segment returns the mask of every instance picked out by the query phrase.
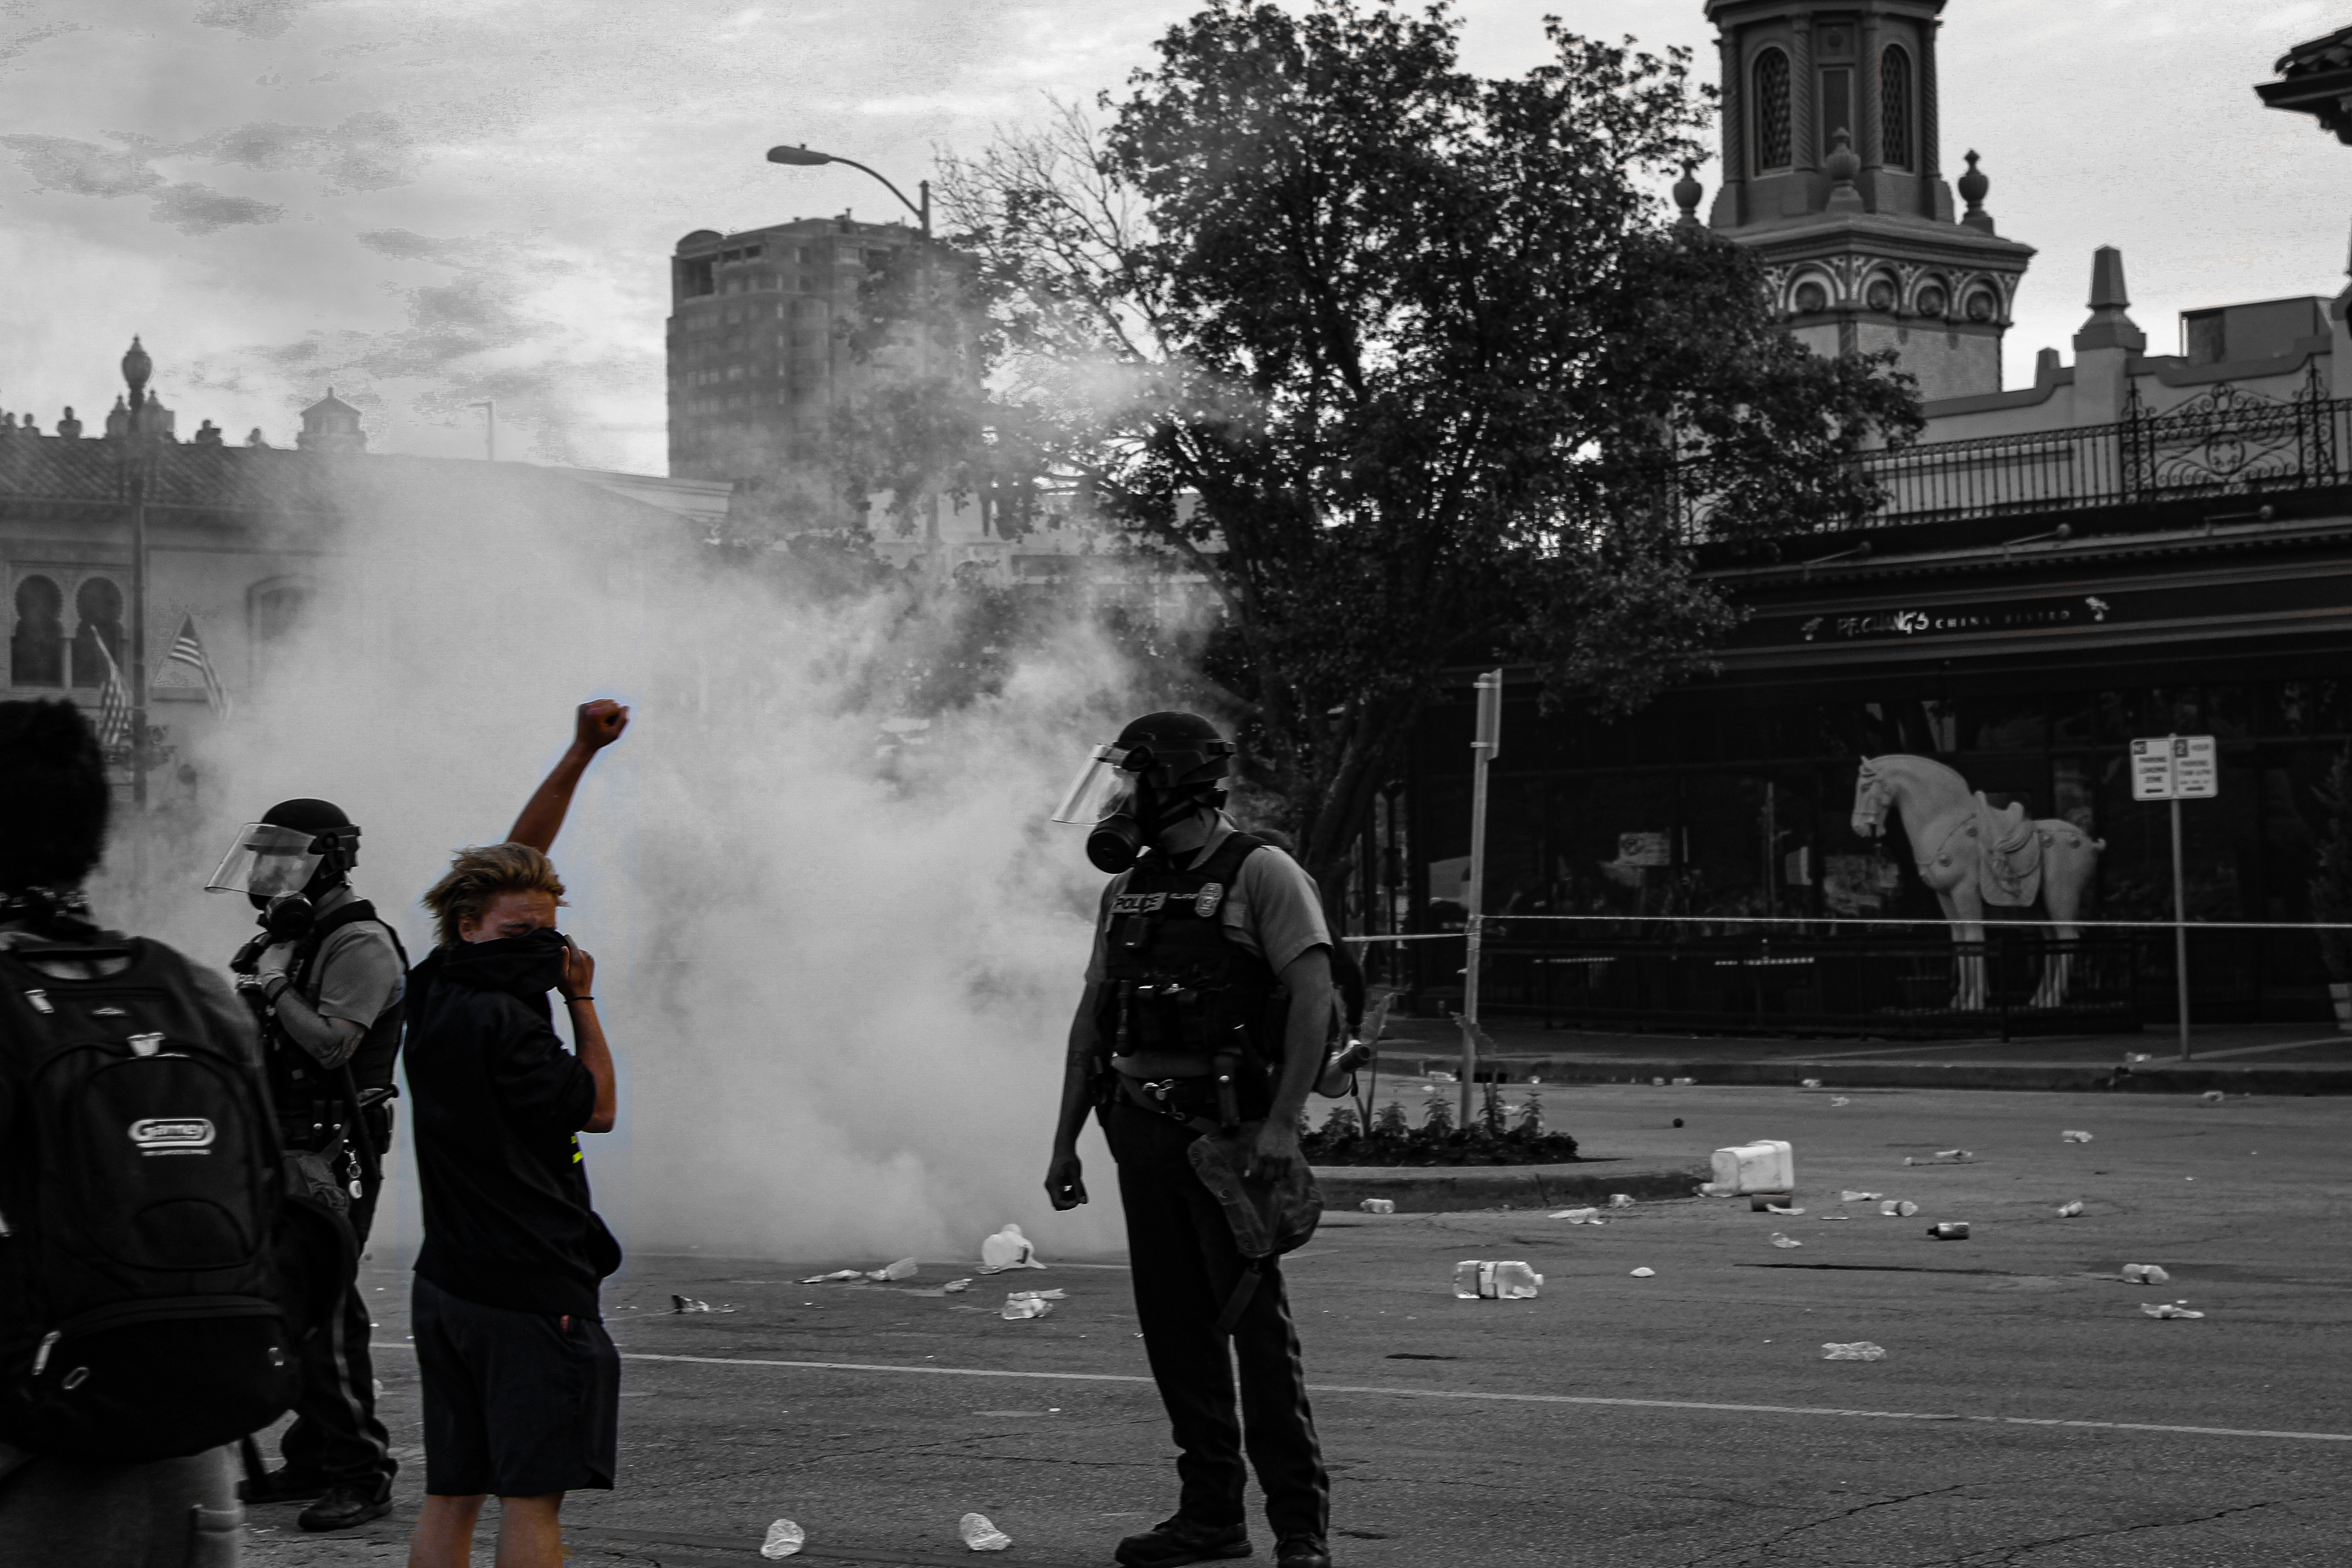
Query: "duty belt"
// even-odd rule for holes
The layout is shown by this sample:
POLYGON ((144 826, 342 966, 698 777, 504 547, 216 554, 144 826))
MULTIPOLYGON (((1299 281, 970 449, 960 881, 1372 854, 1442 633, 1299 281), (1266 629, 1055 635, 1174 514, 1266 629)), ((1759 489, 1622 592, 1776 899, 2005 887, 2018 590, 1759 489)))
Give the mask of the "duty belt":
POLYGON ((1232 1131, 1241 1124, 1234 1079, 1240 1058, 1231 1054, 1221 1054, 1214 1058, 1213 1073, 1148 1080, 1116 1073, 1120 1092, 1137 1108, 1192 1126, 1204 1132, 1232 1131), (1203 1110, 1214 1106, 1217 1120, 1188 1113, 1194 1109, 1203 1110))

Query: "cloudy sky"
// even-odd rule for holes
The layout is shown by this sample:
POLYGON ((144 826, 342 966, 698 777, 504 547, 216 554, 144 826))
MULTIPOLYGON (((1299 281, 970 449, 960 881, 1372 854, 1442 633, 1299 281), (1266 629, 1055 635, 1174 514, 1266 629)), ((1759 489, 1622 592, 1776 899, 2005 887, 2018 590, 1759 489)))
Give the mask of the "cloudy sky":
MULTIPOLYGON (((680 234, 841 212, 889 216, 888 195, 850 170, 779 170, 761 158, 773 142, 802 142, 872 163, 911 188, 939 147, 974 151, 997 125, 1035 116, 1048 92, 1083 97, 1118 84, 1185 0, 0 0, 0 405, 52 425, 64 403, 94 418, 120 386, 114 363, 133 331, 143 335, 184 436, 203 420, 288 441, 299 409, 329 387, 365 409, 377 450, 478 454, 481 399, 499 400, 503 454, 661 473, 667 255, 680 234)), ((2040 247, 2009 342, 2009 381, 2028 379, 2034 349, 2065 342, 2081 320, 2093 247, 2124 248, 2138 321, 2163 352, 2183 308, 2341 288, 2352 205, 2352 152, 2252 95, 2283 48, 2347 20, 2323 0, 1951 0, 1943 34, 1943 147, 1980 151, 2000 232, 2040 247)), ((1712 76, 1702 0, 1467 0, 1469 61, 1496 75, 1534 62, 1547 10, 1588 33, 1694 47, 1712 76)))

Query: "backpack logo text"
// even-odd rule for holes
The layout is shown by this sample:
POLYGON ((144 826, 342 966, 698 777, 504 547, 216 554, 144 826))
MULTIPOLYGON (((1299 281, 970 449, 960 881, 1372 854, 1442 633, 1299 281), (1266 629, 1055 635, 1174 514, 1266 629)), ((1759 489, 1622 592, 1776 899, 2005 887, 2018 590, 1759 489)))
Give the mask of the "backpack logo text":
POLYGON ((216 1135, 213 1121, 204 1118, 146 1118, 130 1123, 128 1136, 143 1156, 207 1153, 216 1135))

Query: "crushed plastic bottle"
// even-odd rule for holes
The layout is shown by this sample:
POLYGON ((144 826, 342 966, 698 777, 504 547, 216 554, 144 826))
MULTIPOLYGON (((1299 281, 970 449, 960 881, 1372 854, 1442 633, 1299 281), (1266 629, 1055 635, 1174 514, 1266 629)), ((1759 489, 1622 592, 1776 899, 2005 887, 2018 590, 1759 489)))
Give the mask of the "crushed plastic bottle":
POLYGON ((2209 1103, 2222 1103, 2226 1097, 2224 1091, 2218 1089, 2210 1089, 2200 1094, 2200 1100, 2209 1103))
POLYGON ((1000 1317, 1006 1321, 1018 1321, 1039 1318, 1048 1315, 1053 1310, 1053 1301, 1036 1296, 1014 1294, 1008 1297, 1000 1311, 1000 1317))
POLYGON ((963 1293, 968 1291, 973 1281, 970 1277, 949 1280, 940 1287, 943 1294, 963 1293))
POLYGON ((1647 1279, 1654 1277, 1655 1270, 1647 1267, 1639 1267, 1630 1271, 1630 1277, 1639 1279, 1647 1279))
POLYGON ((2154 1319, 2203 1319, 2206 1314, 2201 1311, 2188 1310, 2184 1303, 2142 1303, 2140 1309, 2145 1315, 2154 1319))
POLYGON ((2160 1284, 2169 1282, 2171 1277, 2162 1266, 2145 1264, 2125 1264, 2120 1268, 2120 1277, 2127 1282, 2160 1284))
POLYGON ((1677 1087, 1690 1087, 1696 1085, 1696 1079, 1692 1077, 1677 1077, 1672 1079, 1672 1085, 1677 1087))
POLYGON ((2063 1142, 2073 1143, 2087 1143, 2095 1140, 2091 1131, 2076 1130, 2062 1131, 2061 1138, 2063 1142))
POLYGON ((1458 1300, 1517 1300, 1536 1298, 1544 1280, 1525 1260, 1471 1260, 1457 1262, 1454 1279, 1454 1293, 1458 1300))
POLYGON ((1770 1244, 1777 1248, 1794 1248, 1801 1247, 1802 1243, 1783 1234, 1775 1232, 1769 1237, 1770 1244))
POLYGON ((1062 1287, 1045 1289, 1015 1291, 1008 1293, 1008 1300, 1033 1300, 1049 1301, 1066 1300, 1066 1291, 1062 1287))
POLYGON ((1611 1194, 1608 1206, 1612 1210, 1628 1208, 1635 1206, 1635 1200, 1629 1194, 1622 1193, 1611 1194))
POLYGON ((676 1314, 691 1313, 707 1313, 712 1310, 708 1302, 682 1295, 674 1294, 671 1298, 673 1304, 672 1311, 676 1314))
POLYGON ((800 1282, 805 1284, 862 1280, 866 1278, 863 1271, 845 1268, 814 1276, 803 1278, 800 1282))
POLYGON ((897 1260, 880 1268, 869 1271, 864 1276, 867 1280, 877 1282, 895 1281, 913 1277, 919 1271, 917 1258, 909 1257, 897 1260))
POLYGON ((1801 1087, 1807 1089, 1818 1089, 1823 1087, 1822 1079, 1816 1078, 1808 1078, 1801 1080, 1801 1087))
POLYGON ((1805 1214, 1806 1210, 1801 1206, 1789 1206, 1767 1203, 1764 1211, 1773 1214, 1788 1216, 1798 1216, 1805 1214))
POLYGON ((2085 1212, 2084 1205, 2081 1200, 2071 1200, 2058 1208, 2056 1212, 2058 1217, 2064 1218, 2079 1217, 2085 1212))
POLYGON ((1553 1219, 1565 1220, 1572 1224, 1604 1223, 1601 1221, 1599 1209, 1591 1205, 1557 1211, 1547 1216, 1553 1219))
POLYGON ((1375 1215, 1393 1215, 1396 1211, 1395 1201, 1391 1199, 1367 1197, 1360 1201, 1359 1207, 1361 1212, 1375 1215))
POLYGON ((1879 1213, 1889 1217, 1912 1217, 1920 1211, 1916 1203, 1906 1200, 1891 1200, 1881 1203, 1879 1213))
POLYGON ((798 1554, 804 1545, 806 1538, 804 1529, 788 1518, 781 1518, 772 1521, 760 1548, 762 1558, 780 1559, 798 1554))
POLYGON ((1832 1108, 1841 1108, 1852 1104, 1850 1097, 1840 1095, 1832 1097, 1829 1103, 1832 1108))
POLYGON ((984 1516, 975 1511, 961 1517, 959 1525, 960 1533, 966 1546, 973 1552, 1002 1552, 1013 1545, 1011 1538, 999 1530, 984 1516))
POLYGON ((1034 1247, 1016 1224, 1007 1223, 1001 1231, 984 1238, 981 1245, 981 1275, 992 1274, 1015 1268, 1042 1268, 1046 1267, 1036 1258, 1034 1247))
POLYGON ((1841 1191, 1841 1201, 1845 1203, 1877 1202, 1883 1199, 1884 1194, 1880 1193, 1849 1189, 1841 1191))
POLYGON ((1864 1341, 1849 1342, 1826 1342, 1822 1346, 1824 1361, 1877 1362, 1885 1358, 1886 1352, 1883 1347, 1872 1342, 1864 1341))
POLYGON ((1941 1240, 1962 1240, 1969 1238, 1969 1222, 1948 1222, 1937 1223, 1928 1227, 1927 1234, 1932 1238, 1941 1240))

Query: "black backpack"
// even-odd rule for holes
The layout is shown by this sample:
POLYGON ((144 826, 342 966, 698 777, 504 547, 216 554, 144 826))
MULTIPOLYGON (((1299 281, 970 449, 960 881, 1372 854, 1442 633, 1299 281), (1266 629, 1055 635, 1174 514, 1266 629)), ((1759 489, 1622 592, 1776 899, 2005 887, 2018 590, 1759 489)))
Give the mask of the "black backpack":
POLYGON ((36 1452, 131 1463, 196 1454, 266 1426, 293 1405, 299 1377, 280 1260, 289 1216, 277 1134, 259 1070, 202 1005, 185 958, 158 942, 106 937, 104 946, 26 945, 0 952, 0 1438, 36 1452), (54 978, 26 961, 128 957, 121 972, 88 980, 54 978))

